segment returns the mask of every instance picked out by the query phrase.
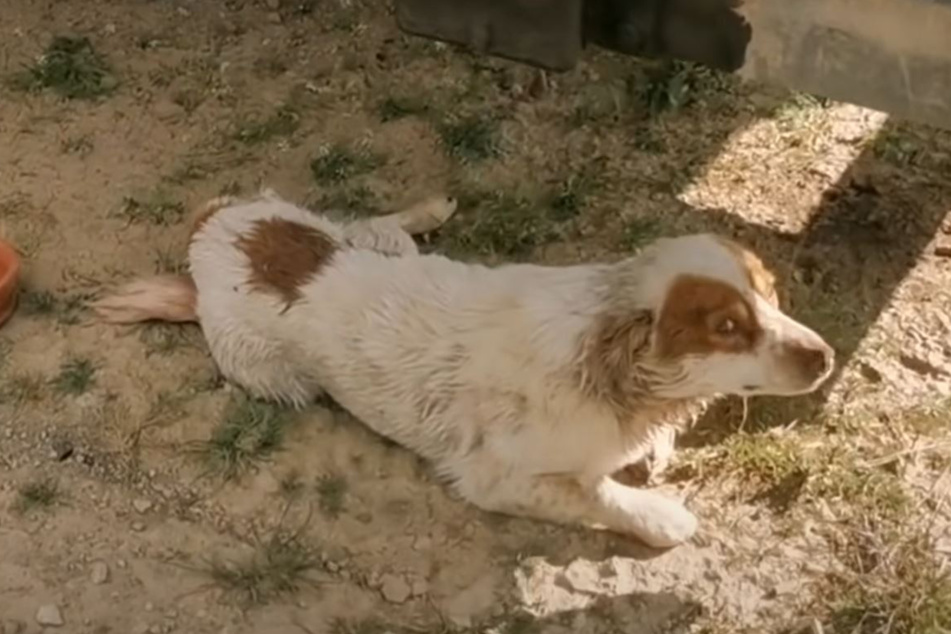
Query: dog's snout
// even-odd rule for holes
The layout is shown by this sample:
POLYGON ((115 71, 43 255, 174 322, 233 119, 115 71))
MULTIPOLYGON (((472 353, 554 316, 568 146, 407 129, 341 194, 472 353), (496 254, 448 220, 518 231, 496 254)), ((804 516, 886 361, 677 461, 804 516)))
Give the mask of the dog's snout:
POLYGON ((826 377, 834 367, 834 351, 829 345, 823 342, 798 342, 787 345, 787 352, 802 374, 812 380, 816 380, 826 377))

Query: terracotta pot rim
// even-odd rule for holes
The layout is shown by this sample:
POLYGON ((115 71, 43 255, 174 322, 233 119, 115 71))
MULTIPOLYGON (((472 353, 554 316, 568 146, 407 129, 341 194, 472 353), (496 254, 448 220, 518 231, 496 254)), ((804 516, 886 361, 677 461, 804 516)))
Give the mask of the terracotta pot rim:
POLYGON ((17 291, 20 268, 20 257, 13 245, 0 237, 0 303, 0 324, 4 323, 12 313, 17 301, 17 291))

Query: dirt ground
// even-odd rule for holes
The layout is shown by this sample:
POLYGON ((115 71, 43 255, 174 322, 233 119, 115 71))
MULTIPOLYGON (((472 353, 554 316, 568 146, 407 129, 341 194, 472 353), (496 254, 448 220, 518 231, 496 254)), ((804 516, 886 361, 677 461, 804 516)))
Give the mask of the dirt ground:
POLYGON ((575 71, 543 80, 530 69, 398 34, 390 7, 333 0, 23 0, 5 3, 0 24, 0 234, 16 243, 26 262, 20 310, 0 333, 0 632, 346 634, 456 631, 526 633, 803 632, 934 634, 951 630, 948 394, 951 386, 951 226, 951 134, 889 120, 879 112, 737 83, 687 66, 654 66, 591 51, 575 71), (412 455, 374 436, 338 409, 319 405, 297 414, 249 405, 217 376, 197 328, 173 326, 121 329, 96 324, 83 306, 99 292, 124 278, 182 268, 189 210, 219 192, 251 192, 263 185, 312 208, 368 213, 392 210, 439 191, 459 196, 462 210, 426 247, 485 262, 521 259, 560 264, 623 257, 655 236, 712 229, 755 247, 778 273, 786 307, 827 336, 839 351, 842 372, 816 398, 725 403, 685 436, 663 486, 685 496, 702 521, 701 534, 689 544, 660 554, 616 536, 484 514, 449 496, 412 455), (88 64, 103 71, 67 99, 44 53, 58 36, 89 37, 88 64))

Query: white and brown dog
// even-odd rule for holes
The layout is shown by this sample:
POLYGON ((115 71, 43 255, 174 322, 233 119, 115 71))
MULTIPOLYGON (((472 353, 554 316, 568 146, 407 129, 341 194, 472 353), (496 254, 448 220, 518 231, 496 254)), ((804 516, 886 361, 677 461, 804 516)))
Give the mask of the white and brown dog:
POLYGON ((400 213, 341 225, 265 193, 254 200, 216 199, 199 213, 189 248, 190 275, 136 281, 96 304, 100 317, 115 324, 150 320, 199 321, 222 374, 257 395, 304 406, 323 391, 374 430, 429 459, 463 497, 483 509, 553 521, 598 526, 634 536, 657 548, 678 544, 693 535, 698 521, 681 503, 658 492, 619 484, 610 474, 643 458, 719 395, 799 395, 815 390, 833 371, 833 351, 819 335, 779 310, 772 278, 758 258, 730 241, 706 234, 659 240, 635 256, 617 263, 554 267, 523 264, 488 267, 419 253, 410 234, 432 231, 456 210, 452 199, 432 200, 400 213))

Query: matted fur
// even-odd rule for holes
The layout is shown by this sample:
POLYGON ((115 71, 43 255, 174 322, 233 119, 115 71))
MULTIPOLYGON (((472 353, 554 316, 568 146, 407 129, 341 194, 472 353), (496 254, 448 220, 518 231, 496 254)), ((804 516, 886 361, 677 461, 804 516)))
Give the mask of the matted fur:
MULTIPOLYGON (((468 500, 484 509, 559 522, 581 523, 631 534, 658 548, 676 544, 692 536, 698 521, 681 503, 656 491, 625 486, 611 478, 612 473, 651 454, 662 464, 671 452, 675 430, 692 420, 712 398, 722 394, 798 394, 814 390, 831 372, 832 352, 821 337, 776 309, 770 278, 758 258, 729 241, 706 235, 660 240, 636 256, 618 263, 555 267, 520 264, 492 268, 419 253, 407 231, 428 232, 446 221, 455 209, 454 201, 444 199, 388 216, 346 224, 332 222, 266 193, 257 199, 211 205, 191 239, 189 262, 196 295, 196 314, 222 373, 256 394, 304 406, 323 390, 375 431, 422 455, 468 500), (280 293, 261 285, 261 272, 293 264, 278 262, 273 250, 242 248, 262 222, 298 227, 320 251, 280 281, 280 293)), ((104 319, 122 312, 122 290, 99 306, 104 319)), ((163 318, 159 301, 152 316, 163 318)))

